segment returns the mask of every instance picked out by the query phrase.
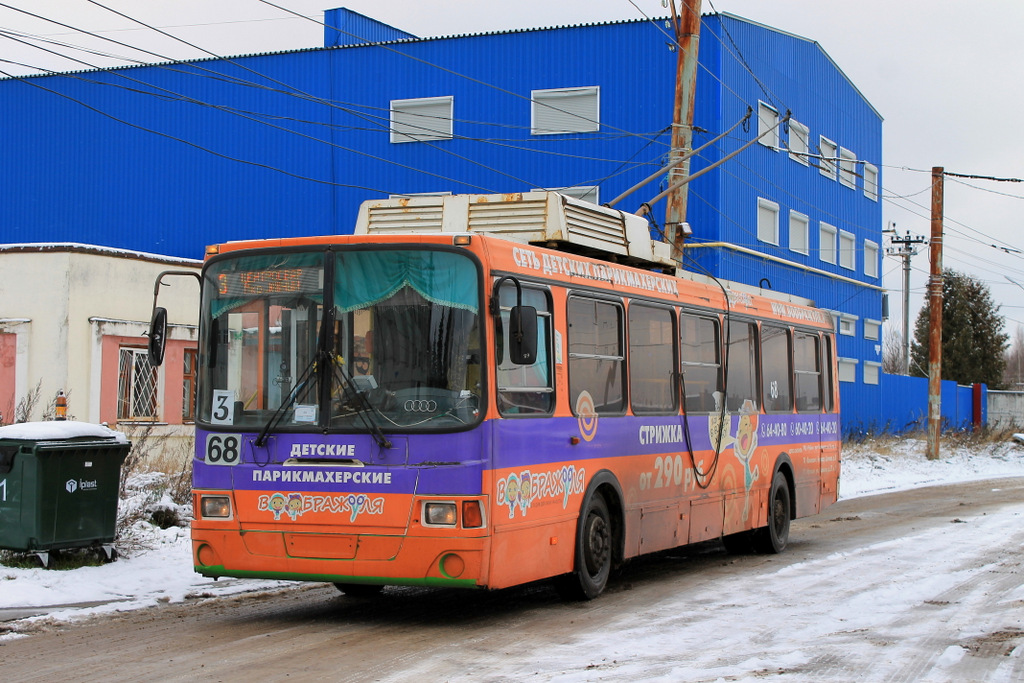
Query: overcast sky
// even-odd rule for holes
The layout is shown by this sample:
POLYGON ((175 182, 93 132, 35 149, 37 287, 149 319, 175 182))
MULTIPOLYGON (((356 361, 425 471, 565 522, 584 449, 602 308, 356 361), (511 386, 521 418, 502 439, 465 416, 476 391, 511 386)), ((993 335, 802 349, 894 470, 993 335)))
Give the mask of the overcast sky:
MULTIPOLYGON (((883 116, 884 157, 881 165, 884 227, 929 236, 931 167, 940 166, 951 172, 1016 179, 1024 177, 1021 136, 1017 134, 1024 95, 1019 83, 1024 57, 1024 2, 1013 0, 980 0, 971 4, 949 0, 862 0, 842 3, 811 0, 703 0, 702 10, 732 13, 818 42, 883 116)), ((325 8, 344 6, 422 37, 664 16, 669 12, 660 0, 519 0, 503 3, 486 0, 354 0, 338 4, 317 0, 2 0, 3 4, 63 22, 73 31, 0 6, 0 27, 8 38, 0 44, 0 58, 54 70, 87 69, 85 64, 56 58, 18 43, 9 32, 28 33, 62 43, 49 48, 64 55, 72 52, 66 45, 85 46, 146 62, 157 58, 89 38, 84 29, 171 58, 254 53, 322 46, 322 13, 325 8), (104 9, 102 4, 207 50, 203 53, 104 9), (317 21, 303 19, 273 7, 270 2, 317 21)), ((947 178, 945 185, 945 266, 965 272, 988 284, 1006 319, 1009 335, 1024 325, 1024 233, 1021 229, 1024 194, 1023 183, 947 178)), ((902 261, 887 256, 883 262, 884 285, 890 289, 891 324, 902 327, 902 261)), ((912 261, 911 325, 923 301, 929 264, 927 248, 912 261)), ((25 67, 0 63, 0 71, 13 74, 27 73, 25 67)), ((87 64, 109 64, 93 54, 76 53, 87 64)))

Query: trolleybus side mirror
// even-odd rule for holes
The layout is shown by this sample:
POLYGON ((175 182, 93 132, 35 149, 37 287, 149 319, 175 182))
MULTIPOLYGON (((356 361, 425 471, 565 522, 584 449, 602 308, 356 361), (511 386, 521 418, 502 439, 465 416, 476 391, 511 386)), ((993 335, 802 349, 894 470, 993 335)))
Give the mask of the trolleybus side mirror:
POLYGON ((513 363, 521 365, 529 365, 535 363, 537 359, 537 346, 538 318, 536 309, 531 306, 516 305, 511 309, 509 317, 509 357, 513 363))
POLYGON ((167 325, 167 310, 162 307, 154 307, 148 334, 148 357, 151 364, 156 367, 162 364, 164 357, 166 343, 167 325))

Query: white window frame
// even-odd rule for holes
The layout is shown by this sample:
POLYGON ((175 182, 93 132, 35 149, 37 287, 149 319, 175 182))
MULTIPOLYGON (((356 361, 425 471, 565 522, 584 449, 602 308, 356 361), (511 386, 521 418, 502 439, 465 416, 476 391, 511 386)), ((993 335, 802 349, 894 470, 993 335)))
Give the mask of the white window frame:
POLYGON ((865 339, 877 341, 881 338, 881 328, 882 324, 880 320, 866 319, 865 318, 863 327, 864 329, 863 334, 865 339))
POLYGON ((537 191, 541 192, 548 191, 552 191, 569 197, 596 204, 600 204, 599 197, 599 186, 595 185, 546 188, 535 188, 531 191, 537 191))
POLYGON ((825 176, 833 180, 837 180, 838 145, 834 142, 823 136, 819 136, 819 149, 821 154, 819 171, 821 175, 825 176))
POLYGON ((790 210, 789 215, 789 250, 805 255, 809 255, 809 228, 810 222, 808 216, 802 213, 790 210), (802 234, 802 247, 793 236, 798 234, 802 234))
POLYGON ((758 118, 758 125, 757 129, 758 141, 761 145, 765 146, 777 151, 779 147, 779 133, 778 129, 779 117, 778 110, 763 101, 759 101, 757 110, 758 118), (761 137, 766 131, 768 134, 761 137))
POLYGON ((839 267, 851 270, 856 270, 856 238, 853 233, 844 230, 840 230, 838 240, 839 267))
POLYGON ((436 97, 395 100, 390 101, 390 143, 398 143, 453 139, 453 96, 436 97))
POLYGON ((864 196, 870 200, 876 202, 879 200, 878 177, 878 168, 872 164, 868 163, 863 163, 863 170, 864 196))
POLYGON ((810 134, 809 127, 791 118, 788 124, 789 128, 789 157, 793 160, 808 167, 809 163, 808 155, 810 151, 810 134))
POLYGON ((598 132, 600 128, 600 86, 595 86, 536 90, 531 90, 531 135, 545 135, 598 132))
POLYGON ((762 198, 758 198, 757 205, 757 237, 759 241, 778 246, 779 244, 779 205, 775 202, 762 198), (766 216, 766 212, 770 212, 772 216, 768 225, 762 219, 766 216), (766 225, 772 234, 767 234, 762 230, 766 225))
POLYGON ((881 365, 880 363, 872 361, 864 361, 862 372, 863 376, 863 383, 866 385, 877 385, 880 383, 881 365))
POLYGON ((821 261, 835 265, 837 262, 838 240, 838 229, 822 220, 819 224, 819 257, 821 261), (824 243, 824 237, 826 234, 830 235, 830 239, 832 243, 831 249, 826 250, 824 243))
POLYGON ((841 185, 848 187, 852 189, 856 189, 857 167, 857 157, 853 152, 840 146, 839 151, 839 181, 841 185))
POLYGON ((879 274, 879 244, 871 240, 864 240, 864 273, 867 277, 878 278, 879 274))
POLYGON ((837 358, 838 372, 838 378, 839 382, 856 382, 856 368, 859 361, 857 359, 847 358, 837 358))
POLYGON ((837 321, 837 334, 844 336, 856 336, 856 329, 859 318, 858 316, 849 314, 840 313, 834 316, 837 321))

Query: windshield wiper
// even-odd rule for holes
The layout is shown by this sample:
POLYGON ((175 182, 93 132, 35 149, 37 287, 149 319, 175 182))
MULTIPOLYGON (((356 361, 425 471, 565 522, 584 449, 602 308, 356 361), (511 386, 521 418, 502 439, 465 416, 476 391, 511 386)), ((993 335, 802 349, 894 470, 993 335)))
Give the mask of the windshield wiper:
POLYGON ((295 386, 275 411, 254 442, 257 447, 263 447, 270 431, 279 424, 286 411, 294 405, 301 391, 305 389, 310 379, 317 372, 317 362, 320 352, 318 351, 312 358, 303 371, 295 386))
POLYGON ((340 378, 339 382, 345 395, 346 401, 351 401, 355 403, 353 407, 356 413, 360 418, 378 445, 383 449, 389 449, 393 447, 392 443, 386 436, 374 418, 376 410, 367 398, 365 394, 356 387, 351 377, 346 370, 342 362, 337 357, 332 357, 331 361, 336 377, 340 378))

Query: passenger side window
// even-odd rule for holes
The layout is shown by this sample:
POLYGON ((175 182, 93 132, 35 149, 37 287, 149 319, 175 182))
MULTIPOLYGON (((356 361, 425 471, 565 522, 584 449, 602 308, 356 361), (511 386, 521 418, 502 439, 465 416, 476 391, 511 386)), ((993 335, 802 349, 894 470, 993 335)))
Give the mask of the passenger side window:
POLYGON ((582 297, 571 297, 567 303, 570 402, 575 414, 579 415, 623 413, 625 407, 624 386, 623 322, 622 307, 618 303, 582 297))
POLYGON ((676 357, 674 313, 673 309, 636 304, 631 304, 628 316, 629 350, 630 400, 634 414, 664 414, 677 412, 678 397, 676 374, 674 370, 676 357))
POLYGON ((690 413, 712 412, 720 409, 721 368, 720 324, 718 319, 694 316, 683 313, 680 318, 681 376, 685 412, 690 413))
POLYGON ((796 407, 799 412, 815 413, 821 411, 822 405, 822 388, 821 365, 820 341, 817 335, 797 332, 794 337, 795 379, 795 389, 796 407))
POLYGON ((762 395, 763 406, 767 412, 792 412, 791 371, 791 361, 789 339, 789 330, 786 328, 762 324, 761 335, 762 395))
POLYGON ((523 305, 535 307, 538 314, 538 347, 535 363, 528 365, 521 365, 511 362, 505 349, 509 349, 508 336, 510 311, 516 302, 516 289, 510 282, 502 286, 499 295, 500 308, 499 327, 496 334, 498 366, 497 371, 497 392, 499 412, 504 416, 547 415, 553 412, 555 398, 551 360, 551 334, 552 324, 550 298, 545 290, 523 287, 523 305))
POLYGON ((750 399, 756 409, 759 405, 757 386, 757 358, 756 327, 755 323, 734 321, 729 324, 729 333, 727 355, 728 368, 727 385, 727 409, 731 412, 737 412, 746 400, 750 399))

